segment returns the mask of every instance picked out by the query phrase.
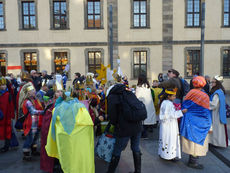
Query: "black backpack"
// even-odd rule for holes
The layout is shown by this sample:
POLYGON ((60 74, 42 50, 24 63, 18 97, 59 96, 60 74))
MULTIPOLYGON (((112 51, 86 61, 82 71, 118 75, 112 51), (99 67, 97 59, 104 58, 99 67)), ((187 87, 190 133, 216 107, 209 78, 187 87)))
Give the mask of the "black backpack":
POLYGON ((122 116, 123 116, 125 120, 134 122, 141 121, 145 120, 147 117, 147 111, 145 106, 136 96, 133 92, 125 90, 126 91, 123 91, 120 98, 121 108, 122 116))

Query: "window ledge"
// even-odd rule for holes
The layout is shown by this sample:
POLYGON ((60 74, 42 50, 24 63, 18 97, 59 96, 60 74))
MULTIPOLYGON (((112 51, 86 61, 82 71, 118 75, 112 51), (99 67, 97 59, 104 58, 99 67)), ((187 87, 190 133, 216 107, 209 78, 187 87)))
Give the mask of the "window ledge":
POLYGON ((223 76, 224 79, 230 79, 230 76, 223 76))
POLYGON ((194 28, 200 29, 202 27, 200 26, 184 26, 185 30, 187 27, 187 29, 191 29, 193 28, 196 29, 194 28))
POLYGON ((0 29, 0 33, 2 31, 7 31, 7 29, 0 29))
POLYGON ((144 27, 135 27, 131 26, 130 29, 151 29, 150 26, 144 27))
POLYGON ((30 29, 28 29, 20 28, 19 31, 38 31, 38 28, 30 29))
POLYGON ((59 31, 66 30, 70 30, 70 28, 50 28, 50 30, 53 30, 56 31, 54 30, 59 31))
POLYGON ((103 30, 104 28, 105 27, 95 28, 91 28, 85 27, 84 30, 103 30))
POLYGON ((230 24, 229 26, 226 26, 222 25, 221 28, 230 28, 230 24))

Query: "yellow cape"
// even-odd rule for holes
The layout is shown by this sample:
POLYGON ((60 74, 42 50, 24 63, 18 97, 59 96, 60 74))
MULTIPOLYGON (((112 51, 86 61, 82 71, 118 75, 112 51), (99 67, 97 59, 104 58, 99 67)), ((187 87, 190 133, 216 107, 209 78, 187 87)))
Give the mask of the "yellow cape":
POLYGON ((76 118, 76 122, 73 130, 71 134, 69 135, 65 132, 63 127, 60 121, 60 117, 58 115, 55 125, 56 141, 52 138, 51 131, 51 127, 50 125, 47 141, 46 149, 48 156, 57 158, 59 161, 64 172, 65 173, 95 173, 94 152, 94 142, 93 123, 91 118, 86 108, 80 108, 77 114, 76 118))

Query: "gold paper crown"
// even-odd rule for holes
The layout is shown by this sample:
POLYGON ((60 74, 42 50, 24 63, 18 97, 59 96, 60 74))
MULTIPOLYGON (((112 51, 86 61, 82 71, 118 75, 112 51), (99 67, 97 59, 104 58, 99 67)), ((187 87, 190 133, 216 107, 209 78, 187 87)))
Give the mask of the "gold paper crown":
POLYGON ((92 76, 87 76, 86 79, 86 85, 93 85, 93 80, 92 76))
POLYGON ((172 95, 176 95, 178 88, 174 88, 173 91, 170 91, 166 89, 165 92, 166 93, 172 95))
POLYGON ((27 72, 22 72, 21 75, 21 80, 24 81, 32 81, 32 80, 29 73, 27 72))
POLYGON ((6 79, 4 77, 0 77, 0 87, 2 85, 6 85, 6 79))

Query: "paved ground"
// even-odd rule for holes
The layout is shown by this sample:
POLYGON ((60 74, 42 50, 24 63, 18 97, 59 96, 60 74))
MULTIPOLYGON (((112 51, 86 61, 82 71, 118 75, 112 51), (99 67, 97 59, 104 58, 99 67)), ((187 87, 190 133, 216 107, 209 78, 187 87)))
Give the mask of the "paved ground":
MULTIPOLYGON (((208 152, 206 157, 201 158, 201 163, 204 164, 204 170, 195 170, 187 167, 186 164, 189 155, 182 154, 182 158, 178 163, 173 163, 169 161, 165 161, 159 158, 157 153, 158 145, 157 141, 158 137, 158 130, 154 128, 154 132, 150 134, 150 139, 146 140, 141 140, 141 149, 143 154, 142 165, 142 173, 152 173, 157 172, 168 173, 166 172, 175 173, 185 172, 188 173, 204 172, 223 173, 230 173, 230 168, 225 163, 215 156, 212 152, 208 152)), ((0 153, 0 173, 45 173, 39 169, 39 157, 33 158, 33 161, 28 163, 22 161, 22 153, 21 146, 16 150, 12 150, 7 153, 0 153)), ((129 145, 122 154, 122 156, 116 173, 126 173, 133 170, 133 163, 132 154, 130 150, 129 145)), ((101 160, 97 158, 95 160, 96 173, 105 173, 108 166, 108 164, 101 160)), ((222 156, 224 156, 230 163, 230 146, 226 149, 218 148, 215 150, 222 156)), ((228 119, 228 131, 230 135, 230 119, 228 119)), ((24 142, 18 133, 20 144, 24 142)), ((230 103, 230 97, 228 94, 227 98, 227 102, 230 103)), ((0 146, 1 148, 4 142, 0 141, 0 146)))
MULTIPOLYGON (((169 161, 165 161, 159 158, 157 154, 158 145, 157 141, 158 137, 158 130, 155 128, 154 133, 150 133, 150 139, 146 140, 141 140, 141 149, 143 154, 142 167, 142 172, 145 173, 161 172, 168 173, 166 172, 174 173, 187 172, 185 173, 206 172, 225 173, 229 173, 230 168, 228 167, 211 152, 209 152, 207 156, 201 159, 201 163, 203 163, 205 167, 203 171, 191 169, 187 167, 186 164, 188 156, 183 153, 182 158, 179 162, 175 163, 169 161)), ((22 161, 22 155, 21 146, 16 150, 12 150, 7 153, 0 154, 0 173, 45 173, 39 169, 39 157, 33 158, 33 161, 28 163, 22 161)), ((130 150, 129 145, 122 154, 121 160, 117 169, 117 173, 126 173, 133 170, 133 163, 132 154, 130 150)), ((96 169, 96 173, 105 173, 108 166, 108 164, 101 160, 97 158, 95 160, 96 169)), ((22 144, 23 140, 19 136, 20 143, 22 144)), ((4 145, 1 141, 0 146, 4 145)), ((228 153, 230 149, 227 149, 228 153)))

